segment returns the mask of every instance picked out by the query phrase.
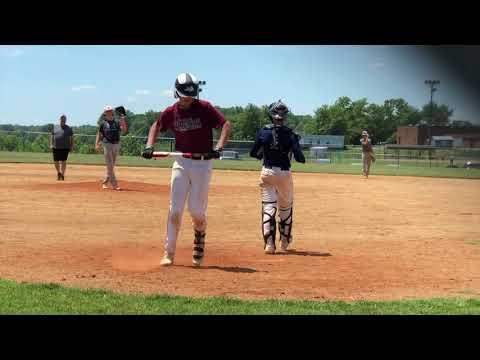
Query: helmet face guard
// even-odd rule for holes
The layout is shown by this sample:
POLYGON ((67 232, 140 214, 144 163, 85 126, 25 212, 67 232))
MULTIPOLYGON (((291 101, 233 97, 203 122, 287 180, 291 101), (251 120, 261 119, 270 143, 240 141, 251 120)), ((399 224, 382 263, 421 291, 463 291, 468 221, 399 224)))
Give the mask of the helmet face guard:
POLYGON ((189 73, 182 73, 176 78, 175 85, 174 96, 175 98, 186 97, 198 98, 200 90, 199 87, 199 82, 193 74, 189 73))
POLYGON ((280 100, 276 102, 271 104, 268 109, 268 114, 271 120, 275 120, 282 121, 286 119, 289 113, 289 110, 287 106, 280 100))

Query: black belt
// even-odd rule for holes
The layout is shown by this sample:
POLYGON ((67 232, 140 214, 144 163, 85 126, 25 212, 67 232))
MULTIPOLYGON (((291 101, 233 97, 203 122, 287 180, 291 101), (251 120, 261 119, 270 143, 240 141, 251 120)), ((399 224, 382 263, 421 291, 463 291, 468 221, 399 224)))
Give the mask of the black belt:
POLYGON ((282 166, 268 165, 264 165, 262 166, 269 169, 273 169, 273 167, 277 167, 281 169, 282 170, 287 171, 291 169, 288 167, 282 166))
POLYGON ((192 157, 186 156, 183 157, 188 158, 194 160, 209 160, 215 158, 212 155, 208 154, 192 154, 192 157))

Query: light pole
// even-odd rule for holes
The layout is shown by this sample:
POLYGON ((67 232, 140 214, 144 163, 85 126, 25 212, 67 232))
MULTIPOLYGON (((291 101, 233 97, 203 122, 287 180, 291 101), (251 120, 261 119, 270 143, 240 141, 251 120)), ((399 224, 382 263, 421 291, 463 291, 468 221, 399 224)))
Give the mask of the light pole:
POLYGON ((431 127, 433 123, 433 93, 438 89, 434 86, 440 84, 440 80, 425 80, 425 84, 430 87, 430 123, 428 128, 429 144, 430 146, 431 144, 431 127))

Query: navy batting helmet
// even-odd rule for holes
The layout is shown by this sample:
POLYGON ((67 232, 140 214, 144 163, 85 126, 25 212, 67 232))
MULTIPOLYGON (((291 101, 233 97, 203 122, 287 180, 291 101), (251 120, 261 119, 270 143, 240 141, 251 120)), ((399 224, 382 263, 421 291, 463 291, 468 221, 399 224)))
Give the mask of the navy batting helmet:
POLYGON ((199 93, 199 82, 193 74, 189 73, 183 73, 178 75, 175 82, 175 89, 174 94, 175 98, 184 97, 198 97, 199 93))
POLYGON ((289 110, 287 106, 280 100, 276 102, 271 104, 270 105, 268 109, 268 114, 271 120, 285 120, 289 112, 289 110))

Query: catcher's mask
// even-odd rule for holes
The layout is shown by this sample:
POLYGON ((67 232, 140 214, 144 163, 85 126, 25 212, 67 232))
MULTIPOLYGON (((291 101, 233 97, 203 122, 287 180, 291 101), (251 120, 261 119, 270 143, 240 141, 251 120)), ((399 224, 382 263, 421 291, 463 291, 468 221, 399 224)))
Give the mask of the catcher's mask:
POLYGON ((270 105, 268 109, 268 114, 270 118, 271 121, 276 120, 280 120, 282 121, 286 119, 289 112, 289 110, 287 106, 280 100, 276 102, 271 104, 270 105))
POLYGON ((189 73, 183 73, 178 75, 175 82, 175 86, 174 97, 176 98, 185 97, 189 97, 198 98, 200 90, 199 87, 199 82, 193 74, 189 73))

